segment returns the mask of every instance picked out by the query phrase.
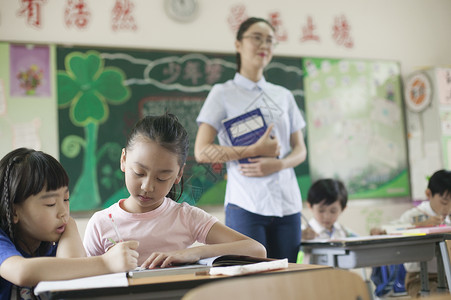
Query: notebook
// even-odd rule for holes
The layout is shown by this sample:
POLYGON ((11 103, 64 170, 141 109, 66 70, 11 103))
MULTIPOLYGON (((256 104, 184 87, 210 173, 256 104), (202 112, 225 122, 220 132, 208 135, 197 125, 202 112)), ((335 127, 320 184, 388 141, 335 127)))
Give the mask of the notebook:
MULTIPOLYGON (((267 125, 262 114, 260 109, 258 108, 253 110, 232 118, 226 119, 222 121, 232 145, 235 146, 246 146, 251 145, 257 142, 267 129, 267 125)), ((240 163, 249 163, 248 159, 244 158, 239 160, 240 163)))
POLYGON ((264 262, 270 262, 274 261, 273 259, 253 257, 252 256, 236 255, 223 255, 221 256, 213 257, 199 260, 196 264, 183 265, 179 266, 175 266, 164 268, 147 269, 143 269, 139 268, 128 272, 127 275, 130 278, 140 278, 147 277, 172 275, 189 274, 194 274, 200 272, 208 272, 210 268, 215 267, 247 265, 264 262))

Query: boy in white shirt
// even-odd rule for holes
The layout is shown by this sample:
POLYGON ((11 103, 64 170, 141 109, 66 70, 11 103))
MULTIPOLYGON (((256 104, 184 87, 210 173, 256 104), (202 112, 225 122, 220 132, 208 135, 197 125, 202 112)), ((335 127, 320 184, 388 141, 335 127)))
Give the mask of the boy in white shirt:
MULTIPOLYGON (((434 173, 430 178, 425 193, 428 200, 423 202, 419 205, 410 209, 403 213, 399 219, 391 223, 391 225, 408 226, 422 226, 424 227, 437 226, 442 224, 451 225, 450 215, 451 211, 451 171, 442 169, 434 173)), ((407 272, 405 280, 405 285, 407 293, 413 298, 418 297, 420 293, 421 285, 420 274, 419 272, 420 268, 419 263, 404 263, 407 272)), ((428 262, 429 282, 430 291, 433 292, 437 289, 437 265, 435 260, 428 262)), ((386 231, 379 228, 373 228, 370 234, 386 234, 386 231)))
POLYGON ((313 217, 305 226, 303 223, 302 240, 321 239, 337 239, 351 236, 355 236, 355 234, 337 222, 338 218, 345 208, 346 208, 348 196, 346 188, 341 181, 333 179, 320 179, 313 184, 309 190, 307 200, 307 204, 313 213, 313 217))

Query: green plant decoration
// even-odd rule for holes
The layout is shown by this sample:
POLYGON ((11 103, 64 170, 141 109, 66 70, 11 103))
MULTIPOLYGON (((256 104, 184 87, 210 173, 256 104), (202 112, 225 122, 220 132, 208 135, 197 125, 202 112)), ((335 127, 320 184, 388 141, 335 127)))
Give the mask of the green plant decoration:
POLYGON ((98 127, 109 118, 109 104, 116 105, 126 102, 130 97, 131 93, 129 88, 124 83, 126 76, 122 70, 112 67, 104 67, 104 61, 97 51, 88 51, 87 53, 73 52, 65 56, 65 71, 58 71, 57 77, 58 87, 58 108, 69 108, 69 117, 73 124, 84 129, 85 137, 71 135, 64 138, 61 145, 61 153, 70 158, 74 158, 79 155, 80 151, 84 150, 81 175, 77 180, 74 189, 71 193, 71 209, 78 210, 88 210, 98 208, 101 203, 97 175, 97 164, 101 157, 112 149, 120 152, 120 146, 113 143, 106 143, 97 151, 98 127))

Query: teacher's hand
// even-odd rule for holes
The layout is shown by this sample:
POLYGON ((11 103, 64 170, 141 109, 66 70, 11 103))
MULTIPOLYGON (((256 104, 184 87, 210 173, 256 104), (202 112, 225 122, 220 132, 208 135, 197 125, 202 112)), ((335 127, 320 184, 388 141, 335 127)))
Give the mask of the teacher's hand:
POLYGON ((280 146, 278 142, 277 138, 271 136, 271 132, 273 127, 274 127, 274 124, 270 124, 265 132, 256 143, 250 146, 251 147, 253 148, 251 152, 255 154, 251 156, 273 157, 275 157, 279 156, 280 152, 280 146))
POLYGON ((250 158, 248 159, 250 163, 240 164, 240 172, 243 176, 252 177, 261 177, 266 176, 281 170, 282 164, 280 160, 276 158, 270 157, 260 157, 258 158, 250 158))

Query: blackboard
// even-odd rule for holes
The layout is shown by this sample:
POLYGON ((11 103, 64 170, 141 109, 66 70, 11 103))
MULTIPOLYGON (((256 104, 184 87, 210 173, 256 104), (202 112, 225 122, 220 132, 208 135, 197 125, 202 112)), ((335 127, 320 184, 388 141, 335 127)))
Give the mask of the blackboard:
MULTIPOLYGON (((184 190, 181 200, 198 205, 222 205, 224 199, 225 181, 225 167, 221 164, 196 164, 193 154, 193 149, 197 128, 195 120, 208 93, 213 85, 233 78, 236 70, 235 54, 172 52, 104 48, 62 47, 57 47, 57 69, 60 160, 70 175, 71 207, 73 211, 95 210, 107 207, 121 198, 128 196, 123 175, 119 168, 120 153, 125 144, 126 138, 131 128, 138 119, 147 114, 160 114, 166 111, 176 114, 190 135, 190 152, 184 174, 184 190)), ((301 57, 275 57, 265 71, 265 76, 268 81, 281 85, 291 90, 303 115, 304 104, 301 57)), ((309 166, 307 161, 295 169, 303 196, 310 185, 309 166)))

